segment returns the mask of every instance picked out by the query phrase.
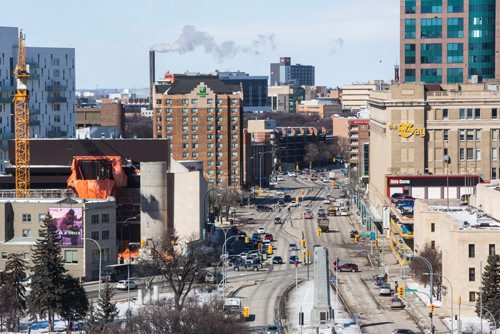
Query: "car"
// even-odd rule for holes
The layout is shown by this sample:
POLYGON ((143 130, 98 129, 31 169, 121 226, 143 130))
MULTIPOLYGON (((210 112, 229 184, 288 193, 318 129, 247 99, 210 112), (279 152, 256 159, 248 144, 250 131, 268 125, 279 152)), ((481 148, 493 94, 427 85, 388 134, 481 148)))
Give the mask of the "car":
POLYGON ((116 289, 121 290, 135 289, 137 288, 137 284, 134 281, 130 280, 120 280, 116 285, 116 289))
POLYGON ((290 203, 290 207, 297 207, 298 205, 298 203, 294 200, 293 199, 290 203))
POLYGON ((323 204, 331 204, 331 200, 327 198, 323 200, 323 204))
POLYGON ((418 334, 412 330, 408 329, 396 329, 392 331, 391 334, 418 334))
POLYGON ((289 257, 289 264, 301 263, 300 262, 299 257, 295 255, 293 255, 289 257))
POLYGON ((389 295, 389 297, 392 293, 392 290, 389 284, 387 283, 383 283, 379 288, 379 295, 389 295))
POLYGON ((359 235, 359 232, 357 230, 354 230, 350 231, 350 238, 354 239, 356 235, 359 235))
POLYGON ((397 202, 398 201, 407 199, 412 200, 416 199, 415 198, 411 196, 403 194, 404 193, 393 193, 390 198, 393 203, 397 202))
POLYGON ((246 223, 249 224, 255 224, 255 219, 251 217, 249 219, 248 217, 246 223))
POLYGON ((462 202, 468 202, 471 195, 472 194, 462 194, 460 198, 462 202))
POLYGON ((291 202, 291 200, 292 200, 290 195, 284 195, 283 201, 284 200, 286 202, 291 202))
POLYGON ((400 209, 405 206, 414 207, 414 200, 404 199, 406 200, 402 200, 398 201, 394 204, 396 207, 396 208, 400 209))
POLYGON ((289 177, 295 177, 298 175, 293 171, 289 171, 288 174, 289 177))
POLYGON ((257 229, 257 233, 262 234, 266 233, 265 232, 265 228, 264 227, 260 227, 257 229))
POLYGON ((245 264, 245 269, 248 270, 258 271, 262 268, 262 264, 259 262, 260 263, 245 264))
POLYGON ((403 309, 405 306, 404 301, 399 297, 392 297, 390 303, 390 307, 394 309, 403 309))
POLYGON ((352 263, 344 263, 334 267, 336 271, 345 272, 357 272, 359 271, 359 267, 356 264, 352 263))
POLYGON ((274 224, 282 224, 282 219, 279 217, 275 217, 274 222, 274 224))
POLYGON ((313 219, 313 213, 310 211, 305 211, 304 214, 304 219, 313 219))
POLYGON ((280 191, 276 191, 275 194, 278 195, 285 195, 285 193, 286 192, 282 191, 278 190, 280 191))
POLYGON ((263 240, 266 241, 270 241, 270 242, 274 241, 273 236, 272 234, 268 233, 264 235, 263 240))
POLYGON ((290 243, 289 246, 289 250, 292 251, 297 251, 298 249, 297 245, 294 243, 290 243))
POLYGON ((264 333, 269 334, 279 334, 279 329, 278 327, 273 325, 269 325, 268 327, 267 325, 266 332, 264 333))
POLYGON ((283 207, 287 204, 285 204, 284 200, 279 199, 277 203, 278 207, 283 207))
POLYGON ((283 262, 283 258, 280 256, 274 256, 272 260, 272 263, 275 264, 282 264, 283 262))
POLYGON ((258 205, 256 209, 258 213, 259 212, 271 212, 273 211, 272 207, 267 206, 263 205, 258 205))
POLYGON ((284 177, 282 176, 277 176, 277 181, 284 181, 284 177))
POLYGON ((376 286, 380 286, 384 284, 384 283, 388 283, 386 281, 386 279, 384 275, 378 275, 375 279, 375 284, 376 286))

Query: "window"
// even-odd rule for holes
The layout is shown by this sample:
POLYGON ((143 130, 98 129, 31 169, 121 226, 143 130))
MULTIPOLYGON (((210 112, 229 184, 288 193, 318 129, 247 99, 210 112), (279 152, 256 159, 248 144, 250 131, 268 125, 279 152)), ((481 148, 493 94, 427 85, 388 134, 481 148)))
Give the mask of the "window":
POLYGON ((207 100, 207 104, 213 104, 213 98, 208 98, 207 100))
MULTIPOLYGON (((167 105, 171 105, 172 101, 171 99, 166 99, 166 103, 167 105)), ((166 109, 169 110, 171 111, 171 109, 166 109)))
POLYGON ((8 258, 8 253, 4 251, 2 251, 1 254, 1 259, 2 259, 4 260, 8 258))
POLYGON ((43 212, 42 214, 40 214, 38 215, 38 219, 39 223, 42 223, 46 216, 43 212))
POLYGON ((184 123, 188 122, 188 117, 182 117, 182 122, 184 123))
POLYGON ((416 70, 414 69, 405 69, 405 81, 408 82, 415 82, 416 78, 416 70))
POLYGON ((110 261, 109 258, 109 248, 103 248, 102 251, 102 260, 105 264, 106 263, 110 261))
POLYGON ((198 152, 193 152, 192 155, 193 158, 198 158, 199 155, 198 152))
POLYGON ((497 152, 498 152, 497 148, 492 148, 491 156, 491 160, 497 160, 498 158, 497 152))
POLYGON ((78 251, 76 250, 65 250, 64 253, 64 257, 65 263, 78 263, 78 251))
POLYGON ((491 171, 491 179, 497 179, 497 170, 496 168, 492 168, 491 171))
POLYGON ((231 144, 232 148, 237 148, 238 146, 238 144, 237 143, 233 143, 231 144))
POLYGON ((231 137, 233 139, 238 139, 238 134, 232 134, 231 137))
POLYGON ((212 122, 214 121, 214 117, 207 117, 207 122, 211 123, 212 122))
POLYGON ((192 114, 198 114, 198 109, 196 108, 192 108, 191 111, 192 114))
POLYGON ((189 136, 190 135, 184 134, 182 136, 182 140, 188 140, 189 136))
POLYGON ((435 249, 435 242, 433 239, 431 242, 431 249, 435 249))
POLYGON ((442 11, 442 0, 422 0, 421 3, 421 13, 441 13, 442 11))
POLYGON ((421 37, 422 39, 429 38, 441 38, 442 36, 442 19, 440 18, 424 18, 422 19, 421 20, 421 37))
POLYGON ((198 144, 197 143, 193 143, 192 146, 193 149, 197 149, 198 148, 198 144))
POLYGON ((172 109, 171 108, 167 108, 166 111, 167 114, 171 114, 172 113, 172 109))
POLYGON ((463 38, 464 36, 464 27, 463 18, 448 18, 447 22, 448 22, 447 38, 463 38))
MULTIPOLYGON (((430 68, 428 69, 421 69, 420 71, 421 77, 421 81, 425 82, 426 83, 441 83, 442 81, 442 69, 438 68, 430 68)), ((435 60, 437 59, 430 57, 432 58, 428 60, 435 60)))
POLYGON ((212 152, 208 152, 207 155, 209 157, 213 157, 214 155, 214 153, 212 152))
POLYGON ((207 113, 213 113, 214 109, 215 108, 207 108, 207 113))
POLYGON ((444 130, 443 133, 443 139, 444 141, 448 141, 449 137, 449 130, 444 130))
POLYGON ((91 216, 91 224, 98 224, 99 222, 99 215, 95 214, 94 214, 92 215, 91 216))
POLYGON ((498 130, 496 129, 492 129, 491 132, 491 139, 493 140, 497 140, 498 138, 498 130))
POLYGON ((210 125, 208 126, 207 127, 208 132, 209 131, 213 131, 214 130, 214 126, 210 125))
POLYGON ((239 111, 239 109, 237 108, 231 108, 231 112, 234 113, 238 113, 239 111))
POLYGON ((30 237, 32 236, 31 231, 31 229, 22 229, 22 237, 30 237))
POLYGON ((188 114, 189 109, 185 108, 182 108, 182 114, 188 114))
POLYGON ((448 0, 447 4, 448 6, 448 13, 459 13, 463 12, 464 8, 463 0, 448 0))
POLYGON ((435 223, 431 223, 431 232, 435 232, 435 223))
POLYGON ((191 121, 192 119, 192 122, 198 122, 199 118, 198 120, 198 117, 192 117, 191 121))
POLYGON ((193 105, 197 104, 197 99, 191 99, 191 104, 195 104, 193 105))
POLYGON ((495 251, 495 244, 489 244, 489 255, 492 256, 490 255, 494 255, 496 254, 495 251))
POLYGON ((464 148, 460 148, 459 151, 459 159, 461 160, 465 160, 465 150, 464 148))
POLYGON ((461 108, 459 111, 459 119, 465 119, 465 109, 461 108))
POLYGON ((233 132, 234 131, 238 130, 238 126, 237 125, 233 125, 231 128, 233 132))
POLYGON ((469 281, 475 281, 475 268, 469 268, 469 281))
POLYGON ((473 119, 473 112, 472 108, 468 108, 467 111, 467 119, 473 119))
POLYGON ((213 140, 214 137, 213 134, 208 134, 207 137, 207 139, 212 140, 213 140))
POLYGON ((99 231, 95 231, 91 232, 91 238, 95 240, 99 240, 99 231))
POLYGON ((476 119, 480 119, 481 117, 481 109, 477 108, 475 108, 474 111, 474 118, 476 119))
POLYGON ((193 134, 192 136, 192 140, 198 140, 199 139, 199 135, 197 134, 193 134))
POLYGON ((182 105, 188 105, 189 101, 188 99, 182 99, 182 105))
POLYGON ((472 148, 467 148, 466 151, 466 156, 467 160, 473 160, 474 156, 474 149, 472 148))
POLYGON ((415 14, 416 12, 416 0, 405 0, 405 13, 408 14, 415 14))
POLYGON ((470 291, 469 294, 469 302, 475 302, 476 300, 476 292, 472 291, 470 291))
POLYGON ((189 145, 188 143, 183 143, 182 146, 183 149, 188 149, 189 145))
POLYGON ((198 131, 199 127, 197 126, 192 126, 192 131, 198 131))
POLYGON ((236 116, 232 116, 231 118, 232 122, 237 122, 238 121, 238 117, 236 116))
POLYGON ((442 63, 442 45, 439 43, 427 43, 425 44, 421 44, 421 58, 420 60, 422 64, 438 64, 442 63))
POLYGON ((448 120, 449 118, 449 110, 447 109, 443 109, 443 120, 448 120))
POLYGON ((469 244, 468 247, 468 257, 470 258, 474 258, 475 256, 475 244, 469 244))
POLYGON ((466 140, 469 141, 473 141, 474 139, 474 130, 467 130, 466 133, 466 140))
POLYGON ((23 252, 23 259, 27 261, 27 259, 28 261, 30 257, 30 253, 28 252, 23 252))
POLYGON ((172 117, 166 117, 166 121, 169 123, 172 122, 172 117))
POLYGON ((190 127, 186 126, 182 126, 181 130, 182 128, 182 131, 188 131, 188 128, 190 127))
POLYGON ((217 101, 217 104, 222 104, 223 100, 221 99, 217 99, 216 103, 217 101))
POLYGON ((481 159, 481 151, 480 149, 476 149, 476 161, 480 161, 481 159))
POLYGON ((492 111, 492 119, 497 119, 498 117, 498 112, 497 108, 493 108, 492 111))
POLYGON ((415 57, 416 53, 415 44, 405 44, 405 64, 415 64, 415 57))
POLYGON ((183 152, 182 155, 183 158, 188 158, 189 154, 187 152, 183 152))
POLYGON ((31 223, 31 214, 22 214, 22 222, 25 223, 31 223))
POLYGON ((463 63, 463 43, 448 43, 447 46, 447 62, 451 64, 454 63, 463 63))
POLYGON ((238 104, 238 99, 234 98, 231 99, 231 104, 234 105, 238 104))
POLYGON ((167 126, 166 129, 168 131, 172 131, 173 127, 171 126, 167 126))
POLYGON ((238 157, 238 152, 232 152, 231 156, 232 154, 232 157, 238 157))
POLYGON ((223 108, 217 108, 217 113, 222 113, 223 112, 223 108))
POLYGON ((416 20, 414 19, 405 19, 405 38, 410 39, 415 39, 416 37, 416 20))

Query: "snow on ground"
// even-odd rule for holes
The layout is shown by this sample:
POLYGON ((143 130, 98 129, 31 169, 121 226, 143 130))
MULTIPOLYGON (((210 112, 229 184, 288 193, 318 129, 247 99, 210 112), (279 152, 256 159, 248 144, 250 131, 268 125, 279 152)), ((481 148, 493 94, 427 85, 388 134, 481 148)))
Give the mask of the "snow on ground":
MULTIPOLYGON (((311 311, 313 307, 314 297, 314 280, 304 282, 298 286, 298 292, 294 289, 291 290, 288 298, 287 311, 288 319, 290 319, 289 332, 294 333, 302 332, 303 334, 316 333, 316 329, 309 327, 311 322, 311 311), (301 310, 304 314, 304 325, 301 331, 298 322, 298 314, 301 310)), ((336 307, 336 297, 332 288, 330 291, 331 304, 335 311, 335 328, 337 333, 342 334, 357 334, 362 333, 359 327, 346 311, 340 303, 336 307)), ((331 334, 331 328, 329 329, 320 329, 319 334, 331 334)))

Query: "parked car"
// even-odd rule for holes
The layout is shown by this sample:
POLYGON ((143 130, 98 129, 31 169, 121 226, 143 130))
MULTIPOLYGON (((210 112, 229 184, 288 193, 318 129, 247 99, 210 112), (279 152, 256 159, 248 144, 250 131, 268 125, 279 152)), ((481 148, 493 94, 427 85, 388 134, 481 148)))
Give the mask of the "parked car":
POLYGON ((293 171, 289 171, 288 174, 289 177, 295 177, 298 175, 293 171))
POLYGON ((274 222, 274 224, 282 224, 282 219, 279 217, 275 217, 274 222))
POLYGON ((407 195, 406 195, 402 193, 395 193, 391 195, 391 200, 393 203, 398 201, 406 199, 412 200, 416 199, 411 196, 407 195))
POLYGON ((284 195, 283 201, 284 200, 286 202, 290 202, 291 200, 291 196, 289 195, 284 195))
POLYGON ((390 303, 390 307, 394 309, 398 308, 399 309, 403 309, 405 306, 404 301, 399 297, 392 297, 390 303))
POLYGON ((135 289, 137 288, 137 284, 134 281, 130 280, 121 280, 117 282, 116 289, 121 290, 135 289))
POLYGON ((386 295, 390 296, 392 294, 392 290, 389 284, 387 283, 383 283, 379 288, 379 295, 386 295))
POLYGON ((284 181, 284 177, 280 175, 281 176, 277 176, 277 181, 284 181))
POLYGON ((301 263, 300 262, 299 257, 295 255, 293 255, 289 257, 289 264, 301 263))
POLYGON ((274 193, 277 195, 285 195, 285 192, 280 190, 279 190, 274 193))
POLYGON ((297 251, 298 249, 297 245, 294 243, 290 243, 289 246, 289 250, 292 251, 297 251))
POLYGON ((280 256, 274 256, 272 260, 272 263, 275 264, 282 264, 283 262, 283 258, 280 256))
POLYGON ((270 326, 267 326, 266 330, 266 334, 279 334, 279 329, 278 327, 273 325, 268 325, 270 326))
POLYGON ((396 329, 392 331, 391 334, 418 334, 412 330, 408 329, 396 329))
POLYGON ((380 275, 376 276, 375 280, 375 284, 376 286, 380 286, 384 284, 385 282, 386 284, 386 280, 384 276, 385 275, 380 275))
POLYGON ((262 234, 266 233, 265 232, 265 228, 264 227, 260 227, 257 229, 257 233, 262 234))
POLYGON ((334 267, 336 271, 345 272, 357 272, 359 271, 359 267, 356 264, 352 263, 344 263, 334 267))
POLYGON ((401 209, 401 207, 406 206, 414 207, 414 200, 404 199, 406 200, 402 200, 398 201, 394 204, 396 207, 396 208, 401 209))
POLYGON ((264 235, 263 240, 266 241, 270 241, 270 242, 274 241, 273 236, 272 234, 268 233, 264 235))
POLYGON ((310 211, 306 210, 304 213, 304 219, 313 219, 313 213, 310 211))
POLYGON ((298 205, 298 203, 294 200, 293 199, 290 203, 290 207, 297 207, 298 205))
POLYGON ((272 207, 267 206, 263 205, 258 205, 256 209, 258 213, 259 212, 269 212, 273 211, 272 207))

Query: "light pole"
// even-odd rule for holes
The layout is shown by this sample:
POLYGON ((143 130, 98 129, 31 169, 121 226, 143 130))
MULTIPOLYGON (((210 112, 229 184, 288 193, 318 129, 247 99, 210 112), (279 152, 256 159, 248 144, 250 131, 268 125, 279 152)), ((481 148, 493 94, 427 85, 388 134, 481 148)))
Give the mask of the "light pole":
MULTIPOLYGON (((99 272, 98 277, 99 275, 98 284, 98 296, 100 300, 101 294, 101 271, 102 265, 101 267, 102 252, 101 248, 98 242, 95 240, 94 239, 85 237, 83 240, 88 240, 94 242, 97 246, 99 250, 99 272)), ((86 247, 85 248, 86 250, 86 247)))
MULTIPOLYGON (((441 274, 434 273, 434 275, 440 276, 446 280, 450 287, 451 293, 451 333, 453 334, 454 332, 454 305, 453 307, 454 300, 453 285, 452 287, 451 283, 448 278, 441 274)), ((423 273, 423 275, 430 276, 430 273, 423 273)))
MULTIPOLYGON (((413 255, 413 258, 422 260, 427 266, 429 270, 430 286, 430 294, 429 296, 431 306, 433 303, 433 270, 432 265, 429 260, 424 257, 415 255, 413 255)), ((433 315, 431 312, 431 334, 434 334, 433 315)))
MULTIPOLYGON (((272 155, 272 159, 274 159, 274 156, 276 151, 282 149, 279 147, 275 147, 271 149, 273 150, 261 152, 259 154, 259 188, 262 189, 262 159, 263 155, 267 153, 271 153, 272 155)), ((274 174, 274 161, 272 161, 272 174, 274 174)))
POLYGON ((130 224, 128 224, 128 221, 133 219, 137 219, 137 215, 132 217, 126 218, 124 222, 122 223, 120 236, 123 240, 123 228, 126 224, 128 227, 128 241, 129 257, 127 265, 127 298, 128 302, 127 313, 127 317, 129 317, 130 313, 130 264, 131 260, 130 251, 129 245, 130 247, 130 239, 131 233, 130 224))
POLYGON ((494 332, 496 334, 497 327, 495 318, 491 312, 487 309, 483 307, 481 308, 486 311, 490 316, 494 324, 495 329, 494 332))

